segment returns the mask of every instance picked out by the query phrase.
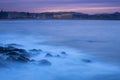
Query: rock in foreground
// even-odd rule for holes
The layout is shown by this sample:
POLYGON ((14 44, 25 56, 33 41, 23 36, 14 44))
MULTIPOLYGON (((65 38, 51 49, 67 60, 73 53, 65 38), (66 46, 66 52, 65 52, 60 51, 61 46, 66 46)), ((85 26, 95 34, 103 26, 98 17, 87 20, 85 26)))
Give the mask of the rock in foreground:
POLYGON ((6 60, 11 61, 9 60, 20 62, 27 62, 31 60, 27 57, 30 57, 28 56, 28 52, 27 51, 23 49, 19 49, 14 47, 1 47, 0 45, 0 54, 2 55, 1 58, 5 57, 6 55, 6 59, 4 58, 6 60))
POLYGON ((49 60, 43 59, 39 61, 39 64, 42 65, 49 65, 47 66, 51 65, 51 62, 47 61, 49 60))

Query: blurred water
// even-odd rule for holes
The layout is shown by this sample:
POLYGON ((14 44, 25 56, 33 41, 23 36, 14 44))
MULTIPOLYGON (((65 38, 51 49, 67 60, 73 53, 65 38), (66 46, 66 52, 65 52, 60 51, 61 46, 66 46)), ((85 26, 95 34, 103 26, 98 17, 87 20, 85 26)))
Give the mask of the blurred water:
POLYGON ((25 70, 21 68, 19 69, 21 70, 16 71, 16 69, 11 70, 6 70, 6 69, 0 72, 0 77, 4 80, 4 79, 9 80, 15 80, 13 79, 22 80, 39 80, 42 76, 42 80, 91 80, 118 80, 120 79, 119 74, 120 76, 119 66, 120 68, 119 60, 120 62, 120 48, 119 50, 120 44, 120 21, 112 21, 92 20, 26 20, 28 21, 20 20, 15 20, 9 21, 10 20, 7 21, 0 21, 0 43, 3 44, 16 43, 24 45, 24 48, 29 49, 36 48, 40 48, 46 51, 50 51, 53 53, 57 53, 64 50, 70 54, 70 58, 69 56, 68 59, 57 60, 55 59, 50 59, 54 65, 50 67, 45 68, 45 69, 31 65, 30 66, 26 65, 24 66, 28 68, 25 70), (95 63, 89 64, 85 64, 80 62, 81 57, 82 58, 86 58, 91 59, 95 63), (5 73, 12 73, 8 75, 8 79, 5 78, 5 73), (24 76, 24 79, 21 79, 22 76, 24 76), (15 76, 12 75, 15 74, 19 74, 15 76), (33 72, 34 73, 29 73, 29 71, 33 72), (58 66, 63 65, 60 67, 58 66))
MULTIPOLYGON (((0 21, 0 34, 16 34, 31 35, 35 37, 39 40, 44 39, 40 36, 46 37, 47 41, 43 43, 44 44, 58 45, 59 46, 63 45, 68 46, 82 50, 95 55, 104 58, 105 56, 105 60, 107 57, 108 59, 117 62, 115 61, 120 61, 119 56, 120 58, 120 51, 119 47, 120 43, 120 21, 99 21, 91 20, 93 21, 87 20, 50 20, 39 20, 41 21, 31 20, 27 21, 21 20, 17 20, 19 21, 0 21)), ((39 44, 42 44, 42 43, 38 41, 39 44)))

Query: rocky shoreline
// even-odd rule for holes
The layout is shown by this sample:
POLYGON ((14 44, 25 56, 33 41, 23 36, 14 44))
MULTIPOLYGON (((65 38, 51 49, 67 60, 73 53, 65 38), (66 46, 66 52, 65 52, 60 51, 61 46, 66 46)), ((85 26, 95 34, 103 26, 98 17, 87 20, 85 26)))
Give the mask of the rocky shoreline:
MULTIPOLYGON (((44 54, 45 59, 41 59, 38 61, 37 61, 33 59, 31 59, 31 57, 36 56, 40 54, 43 54, 43 51, 40 49, 35 49, 27 50, 20 48, 14 47, 18 45, 19 44, 10 44, 6 46, 0 46, 0 67, 2 67, 6 66, 9 61, 9 63, 12 62, 27 63, 36 63, 40 65, 42 65, 49 66, 53 64, 48 60, 45 58, 54 58, 52 57, 57 58, 59 58, 63 56, 67 56, 68 55, 65 51, 61 51, 61 53, 60 54, 52 55, 52 54, 47 52, 45 53, 44 54)), ((91 63, 91 60, 86 59, 82 59, 82 61, 87 63, 91 63)))

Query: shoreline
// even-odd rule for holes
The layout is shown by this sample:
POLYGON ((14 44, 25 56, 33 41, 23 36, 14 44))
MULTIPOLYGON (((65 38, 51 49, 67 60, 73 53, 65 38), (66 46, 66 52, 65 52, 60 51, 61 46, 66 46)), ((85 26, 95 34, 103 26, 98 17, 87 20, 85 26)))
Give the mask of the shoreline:
POLYGON ((9 20, 13 21, 14 20, 18 21, 16 20, 27 20, 25 21, 30 20, 37 20, 35 21, 39 20, 37 21, 42 20, 67 20, 65 21, 69 20, 73 21, 71 20, 84 20, 88 21, 86 20, 95 21, 120 21, 120 19, 0 19, 0 21, 5 20, 5 21, 9 20))

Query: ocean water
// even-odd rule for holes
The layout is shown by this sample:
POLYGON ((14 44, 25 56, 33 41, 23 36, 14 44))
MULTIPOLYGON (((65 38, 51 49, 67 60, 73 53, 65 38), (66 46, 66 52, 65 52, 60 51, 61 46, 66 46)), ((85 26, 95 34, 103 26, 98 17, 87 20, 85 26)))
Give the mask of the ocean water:
POLYGON ((2 20, 4 21, 0 21, 0 45, 15 43, 18 44, 23 45, 21 48, 29 50, 30 49, 41 49, 45 52, 49 52, 54 55, 58 54, 62 51, 66 51, 67 55, 66 57, 58 58, 46 58, 41 55, 38 55, 32 58, 39 61, 41 59, 45 59, 49 60, 52 64, 51 66, 44 66, 29 64, 18 64, 13 64, 8 68, 1 68, 0 71, 0 79, 5 80, 58 80, 120 80, 120 49, 120 21, 116 21, 92 20, 2 20), (82 61, 82 59, 87 59, 92 61, 89 63, 82 61))

